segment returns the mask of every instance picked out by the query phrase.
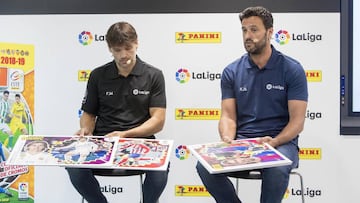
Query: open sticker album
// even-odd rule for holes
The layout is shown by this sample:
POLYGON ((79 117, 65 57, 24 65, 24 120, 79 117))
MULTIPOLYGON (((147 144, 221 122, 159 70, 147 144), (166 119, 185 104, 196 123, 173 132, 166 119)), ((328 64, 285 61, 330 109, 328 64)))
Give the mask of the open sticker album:
POLYGON ((203 144, 189 145, 188 147, 191 152, 208 171, 213 174, 218 173, 222 173, 239 171, 246 170, 266 168, 285 165, 289 165, 293 162, 290 160, 274 148, 267 144, 259 143, 257 139, 244 139, 240 140, 236 140, 231 143, 219 142, 209 143, 203 144))
POLYGON ((21 135, 17 141, 7 161, 7 165, 24 165, 47 166, 61 166, 85 168, 107 168, 155 170, 166 170, 168 164, 173 141, 171 140, 163 140, 147 139, 109 138, 102 136, 48 136, 26 135, 21 135))

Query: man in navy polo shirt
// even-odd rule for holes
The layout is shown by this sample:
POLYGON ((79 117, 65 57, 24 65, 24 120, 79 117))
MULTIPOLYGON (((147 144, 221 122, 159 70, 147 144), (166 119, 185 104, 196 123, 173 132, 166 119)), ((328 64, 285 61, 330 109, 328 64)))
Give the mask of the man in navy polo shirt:
MULTIPOLYGON (((144 138, 155 139, 154 134, 162 130, 164 125, 166 105, 165 86, 164 76, 160 70, 146 63, 139 58, 136 53, 138 46, 138 41, 137 34, 133 26, 126 22, 119 22, 112 25, 108 30, 106 36, 108 47, 114 58, 114 60, 106 64, 95 69, 91 72, 82 106, 83 113, 80 120, 80 129, 76 134, 82 136, 86 135, 105 136, 116 136, 122 138, 144 138)), ((107 201, 104 195, 100 192, 100 187, 98 182, 92 173, 91 169, 75 168, 67 168, 68 173, 72 183, 79 193, 90 203, 106 203, 107 201)), ((166 185, 168 176, 168 171, 147 171, 143 187, 144 203, 153 203, 157 202, 166 185)))
MULTIPOLYGON (((261 142, 266 142, 292 160, 292 165, 262 169, 262 181, 260 203, 281 203, 287 188, 291 170, 297 167, 299 161, 298 152, 298 141, 299 133, 303 130, 308 97, 307 82, 305 72, 300 63, 276 50, 270 43, 273 32, 273 18, 271 13, 263 7, 249 7, 239 14, 242 28, 244 45, 247 53, 227 66, 223 72, 221 81, 222 101, 221 105, 222 113, 219 123, 219 132, 221 139, 225 142, 230 142, 235 139, 254 138, 260 138, 261 142)), ((200 177, 207 189, 218 203, 237 203, 241 202, 235 191, 232 183, 226 174, 210 174, 199 162, 196 167, 200 177)))

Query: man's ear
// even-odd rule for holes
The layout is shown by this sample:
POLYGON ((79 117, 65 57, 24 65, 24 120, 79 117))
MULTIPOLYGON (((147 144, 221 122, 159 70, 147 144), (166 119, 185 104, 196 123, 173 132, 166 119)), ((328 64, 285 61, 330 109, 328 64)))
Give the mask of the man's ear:
POLYGON ((137 39, 135 42, 135 46, 136 46, 135 48, 137 51, 139 43, 137 39))
POLYGON ((272 27, 268 29, 268 41, 270 41, 273 35, 273 27, 272 27))

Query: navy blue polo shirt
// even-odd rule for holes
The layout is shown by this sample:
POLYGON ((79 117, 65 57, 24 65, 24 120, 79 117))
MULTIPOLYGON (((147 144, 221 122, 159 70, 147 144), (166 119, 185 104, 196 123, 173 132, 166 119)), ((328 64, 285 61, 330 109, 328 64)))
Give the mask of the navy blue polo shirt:
POLYGON ((300 100, 307 101, 308 95, 306 75, 304 70, 300 63, 278 51, 272 45, 272 53, 269 60, 263 69, 259 69, 251 60, 248 54, 243 55, 241 58, 228 65, 223 72, 221 82, 222 99, 235 98, 237 107, 237 135, 242 135, 248 137, 256 137, 268 135, 274 137, 286 126, 289 121, 288 100, 300 100))
POLYGON ((162 71, 144 62, 137 57, 136 63, 131 73, 126 77, 119 75, 115 62, 113 61, 95 69, 91 73, 88 81, 86 93, 82 105, 82 110, 86 112, 97 116, 95 128, 93 135, 103 135, 115 131, 120 131, 130 129, 140 125, 150 118, 149 107, 157 107, 166 108, 165 83, 162 71))

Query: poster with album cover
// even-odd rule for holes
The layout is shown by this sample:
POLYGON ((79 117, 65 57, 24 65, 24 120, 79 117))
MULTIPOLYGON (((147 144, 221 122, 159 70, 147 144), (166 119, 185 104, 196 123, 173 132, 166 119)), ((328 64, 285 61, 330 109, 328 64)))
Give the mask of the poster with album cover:
POLYGON ((34 103, 34 83, 35 73, 34 69, 35 59, 35 46, 32 44, 27 44, 1 41, 0 44, 0 203, 5 202, 20 203, 33 203, 35 198, 34 181, 34 176, 35 170, 33 166, 14 165, 10 166, 6 163, 15 144, 21 134, 33 135, 34 103))
POLYGON ((111 166, 114 155, 114 150, 118 144, 117 139, 112 139, 101 136, 43 136, 33 135, 31 136, 21 135, 17 141, 13 150, 10 154, 7 164, 12 165, 32 165, 55 166, 82 167, 90 168, 105 167, 111 166))
POLYGON ((236 140, 231 143, 219 142, 210 143, 193 145, 187 146, 191 152, 208 171, 213 174, 230 172, 254 169, 266 168, 285 165, 289 165, 293 162, 290 160, 274 148, 267 144, 260 143, 257 139, 244 139, 240 140, 236 140))

